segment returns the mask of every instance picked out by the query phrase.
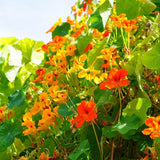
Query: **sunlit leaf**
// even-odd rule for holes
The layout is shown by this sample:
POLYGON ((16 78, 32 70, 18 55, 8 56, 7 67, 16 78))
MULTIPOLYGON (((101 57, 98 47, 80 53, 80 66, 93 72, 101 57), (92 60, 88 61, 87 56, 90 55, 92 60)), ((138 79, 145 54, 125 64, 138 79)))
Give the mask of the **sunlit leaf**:
POLYGON ((80 54, 84 53, 84 50, 90 42, 92 40, 93 36, 94 35, 90 34, 88 35, 83 35, 78 37, 77 48, 80 54))
POLYGON ((103 25, 105 28, 106 23, 108 20, 108 19, 112 12, 113 6, 113 4, 114 0, 105 0, 105 1, 98 9, 100 14, 102 18, 103 25))
POLYGON ((156 9, 156 5, 149 0, 117 0, 116 5, 116 10, 118 15, 124 13, 125 13, 128 19, 133 19, 141 15, 146 15, 151 14, 154 9, 156 9))
POLYGON ((125 116, 132 116, 134 113, 140 120, 140 121, 142 125, 145 121, 145 120, 147 117, 146 113, 147 113, 148 108, 152 107, 151 106, 151 103, 149 99, 147 98, 137 98, 129 102, 125 109, 123 110, 122 115, 125 116))
POLYGON ((96 59, 101 53, 100 54, 101 51, 104 47, 107 42, 107 37, 102 40, 102 41, 95 45, 95 47, 89 52, 87 60, 88 67, 92 65, 94 61, 95 64, 95 61, 98 59, 96 59))
POLYGON ((26 64, 30 62, 31 61, 31 57, 34 47, 36 43, 34 40, 27 38, 19 40, 17 44, 16 44, 13 46, 22 52, 22 64, 26 64))
POLYGON ((157 70, 160 69, 160 43, 157 44, 150 50, 144 53, 143 53, 142 57, 142 61, 143 65, 144 65, 149 69, 153 69, 157 70))
POLYGON ((7 44, 14 44, 18 39, 14 37, 4 37, 0 38, 0 48, 6 45, 7 44))
POLYGON ((112 132, 117 131, 121 134, 123 134, 121 135, 125 134, 130 131, 134 129, 137 129, 142 125, 141 120, 137 115, 133 114, 132 116, 128 115, 122 117, 120 121, 117 122, 113 125, 111 130, 112 132))

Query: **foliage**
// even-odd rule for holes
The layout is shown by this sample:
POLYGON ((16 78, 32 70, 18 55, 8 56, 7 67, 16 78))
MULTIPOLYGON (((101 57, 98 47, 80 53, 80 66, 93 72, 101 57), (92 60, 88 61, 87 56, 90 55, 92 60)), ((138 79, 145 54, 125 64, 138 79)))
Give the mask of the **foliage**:
POLYGON ((66 22, 62 22, 61 18, 47 32, 52 34, 52 40, 46 44, 32 40, 27 38, 19 40, 14 37, 2 37, 0 40, 0 50, 2 54, 0 59, 0 159, 29 160, 39 159, 76 160, 84 159, 88 160, 141 159, 160 159, 160 107, 159 103, 160 91, 160 67, 159 63, 160 59, 160 4, 158 0, 101 0, 98 2, 94 0, 78 0, 76 4, 71 7, 74 19, 67 17, 66 22))

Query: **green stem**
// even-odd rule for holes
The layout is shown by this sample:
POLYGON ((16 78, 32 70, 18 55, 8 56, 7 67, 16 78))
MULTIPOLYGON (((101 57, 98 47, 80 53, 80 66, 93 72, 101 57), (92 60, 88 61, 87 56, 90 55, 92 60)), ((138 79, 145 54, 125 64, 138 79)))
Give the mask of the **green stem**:
POLYGON ((128 32, 128 49, 130 49, 130 32, 128 32))
POLYGON ((121 92, 120 88, 118 88, 119 98, 120 102, 120 106, 119 113, 118 121, 120 121, 121 113, 122 108, 121 101, 121 92))
POLYGON ((121 33, 123 41, 124 43, 126 49, 127 47, 123 33, 123 28, 121 26, 121 33))
POLYGON ((91 122, 93 129, 96 139, 99 150, 101 158, 101 160, 103 160, 103 158, 101 150, 100 145, 96 132, 93 122, 91 120, 91 122))
POLYGON ((13 143, 13 147, 16 153, 17 153, 17 149, 15 145, 15 143, 13 143))
POLYGON ((114 138, 112 138, 112 145, 111 156, 111 160, 113 160, 114 150, 114 138))

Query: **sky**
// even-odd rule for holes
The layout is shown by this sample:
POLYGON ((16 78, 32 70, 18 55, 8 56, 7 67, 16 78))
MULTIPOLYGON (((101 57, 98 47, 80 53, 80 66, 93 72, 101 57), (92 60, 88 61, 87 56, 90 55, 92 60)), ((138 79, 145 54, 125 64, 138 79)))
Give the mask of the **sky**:
POLYGON ((0 38, 3 37, 15 37, 19 39, 22 39, 27 37, 38 41, 43 41, 46 43, 50 41, 51 39, 51 33, 46 34, 45 32, 52 27, 54 23, 58 21, 59 17, 62 17, 62 21, 66 21, 67 16, 71 16, 71 6, 73 6, 77 0, 0 0, 0 38))

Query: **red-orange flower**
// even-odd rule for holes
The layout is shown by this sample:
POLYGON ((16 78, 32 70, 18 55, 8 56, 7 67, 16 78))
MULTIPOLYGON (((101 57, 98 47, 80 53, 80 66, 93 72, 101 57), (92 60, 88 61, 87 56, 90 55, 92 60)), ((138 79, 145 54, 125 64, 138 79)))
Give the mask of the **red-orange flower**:
POLYGON ((107 78, 108 81, 101 83, 99 88, 101 89, 105 89, 109 88, 110 89, 114 88, 118 88, 122 86, 129 85, 130 81, 125 79, 123 79, 127 76, 128 72, 124 69, 121 69, 119 70, 115 68, 111 69, 109 74, 107 78))
POLYGON ((6 106, 2 106, 1 108, 0 106, 0 121, 4 120, 5 116, 5 112, 6 106))
POLYGON ((155 78, 158 82, 159 84, 160 82, 160 77, 156 75, 154 76, 155 78))
POLYGON ((145 123, 149 128, 144 129, 142 132, 144 135, 150 135, 150 138, 153 139, 157 137, 160 137, 160 116, 156 116, 158 117, 150 117, 147 119, 146 119, 145 123))
POLYGON ((93 46, 90 42, 84 50, 84 52, 86 52, 92 49, 93 47, 93 46))
POLYGON ((85 122, 83 121, 87 121, 88 122, 97 118, 97 115, 95 111, 95 104, 93 100, 88 101, 90 102, 84 101, 83 100, 79 106, 78 105, 77 111, 79 115, 73 120, 71 122, 72 124, 76 124, 76 127, 81 127, 81 125, 85 122))

